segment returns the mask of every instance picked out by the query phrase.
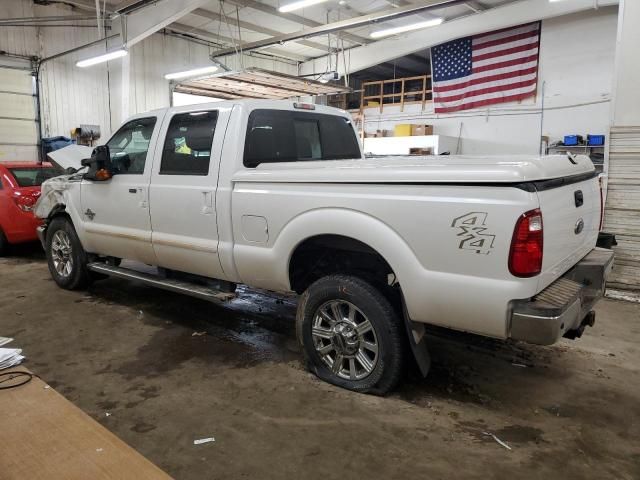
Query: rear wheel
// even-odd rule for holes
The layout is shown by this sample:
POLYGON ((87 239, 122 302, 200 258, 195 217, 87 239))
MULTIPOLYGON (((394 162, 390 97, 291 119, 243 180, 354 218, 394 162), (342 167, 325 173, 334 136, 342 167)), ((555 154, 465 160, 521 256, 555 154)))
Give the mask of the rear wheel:
POLYGON ((405 343, 403 326, 395 311, 385 296, 375 288, 359 278, 343 275, 333 275, 322 278, 310 286, 300 299, 297 316, 298 337, 304 349, 308 367, 321 379, 341 387, 360 392, 384 394, 393 389, 401 379, 405 369, 405 343))
POLYGON ((72 290, 84 288, 89 284, 91 279, 87 266, 87 257, 71 222, 66 217, 58 217, 53 219, 47 229, 46 240, 46 252, 49 270, 55 282, 62 288, 72 290))

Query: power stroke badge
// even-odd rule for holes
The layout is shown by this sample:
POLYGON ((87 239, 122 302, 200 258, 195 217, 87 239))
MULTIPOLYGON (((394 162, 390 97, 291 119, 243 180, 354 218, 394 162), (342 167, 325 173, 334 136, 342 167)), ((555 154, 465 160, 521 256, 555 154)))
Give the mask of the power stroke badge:
POLYGON ((457 237, 459 237, 459 244, 458 248, 462 250, 471 250, 478 254, 482 254, 486 255, 490 254, 494 244, 495 235, 487 232, 488 228, 486 222, 488 214, 485 212, 471 212, 456 218, 452 222, 451 227, 458 230, 457 237))

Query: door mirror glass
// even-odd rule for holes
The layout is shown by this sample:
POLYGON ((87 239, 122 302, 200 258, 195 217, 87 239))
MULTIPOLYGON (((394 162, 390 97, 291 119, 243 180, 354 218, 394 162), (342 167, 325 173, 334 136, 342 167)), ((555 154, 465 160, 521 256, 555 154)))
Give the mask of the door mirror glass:
POLYGON ((104 181, 110 179, 113 175, 114 171, 112 165, 111 159, 108 146, 105 145, 94 148, 91 158, 82 160, 81 165, 88 167, 88 171, 85 173, 84 178, 95 181, 104 181))

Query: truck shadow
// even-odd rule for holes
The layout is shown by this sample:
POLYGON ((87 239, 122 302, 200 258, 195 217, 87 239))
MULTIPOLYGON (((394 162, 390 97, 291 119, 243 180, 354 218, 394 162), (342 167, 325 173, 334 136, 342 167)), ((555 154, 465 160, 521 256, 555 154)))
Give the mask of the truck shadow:
MULTIPOLYGON (((294 321, 297 303, 296 296, 281 296, 240 286, 238 299, 222 304, 215 304, 156 289, 132 282, 109 278, 90 287, 91 301, 113 303, 137 310, 139 320, 161 327, 156 339, 140 349, 139 358, 133 363, 145 365, 145 375, 149 374, 155 361, 165 369, 171 364, 177 365, 186 358, 197 358, 224 363, 232 367, 248 367, 264 361, 292 362, 302 368, 302 352, 296 341, 294 321), (203 345, 194 344, 193 335, 202 338, 203 345)), ((407 377, 395 396, 414 404, 425 405, 437 398, 499 407, 507 396, 512 400, 514 395, 502 395, 519 388, 525 398, 527 389, 536 389, 536 381, 560 382, 570 374, 562 365, 560 357, 566 354, 566 348, 542 347, 503 341, 431 327, 428 342, 433 364, 427 379, 421 377, 413 364, 409 366, 407 377)), ((125 367, 120 373, 136 374, 125 367)))
POLYGON ((10 245, 7 253, 5 257, 0 257, 0 258, 4 258, 8 261, 15 263, 29 263, 38 260, 45 260, 46 257, 43 249, 39 242, 35 241, 36 242, 31 242, 13 245, 10 245))

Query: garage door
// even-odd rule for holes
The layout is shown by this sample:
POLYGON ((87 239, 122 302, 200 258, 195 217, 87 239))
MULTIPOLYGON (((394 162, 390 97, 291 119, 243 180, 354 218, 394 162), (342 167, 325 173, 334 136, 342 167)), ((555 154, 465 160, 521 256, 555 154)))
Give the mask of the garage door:
POLYGON ((613 271, 609 283, 609 287, 636 290, 640 290, 640 127, 612 127, 610 135, 608 191, 606 203, 604 230, 616 234, 618 246, 614 248, 616 254, 613 271))
POLYGON ((38 136, 36 108, 33 77, 28 65, 23 68, 9 67, 0 65, 0 110, 0 161, 25 160, 38 160, 38 136))

